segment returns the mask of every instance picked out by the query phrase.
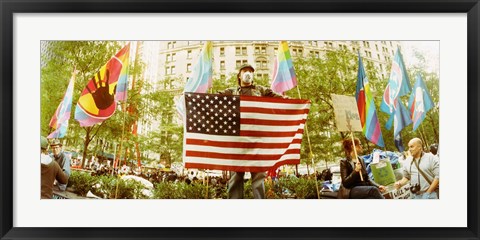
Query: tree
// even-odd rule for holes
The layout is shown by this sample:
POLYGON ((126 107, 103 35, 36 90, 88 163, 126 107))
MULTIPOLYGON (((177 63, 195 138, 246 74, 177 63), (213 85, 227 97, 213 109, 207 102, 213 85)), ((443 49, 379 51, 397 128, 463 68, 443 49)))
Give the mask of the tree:
MULTIPOLYGON (((47 48, 44 52, 49 54, 42 55, 42 63, 41 88, 42 97, 41 101, 41 118, 42 134, 48 134, 50 131, 48 125, 50 119, 62 98, 70 77, 70 73, 75 66, 78 71, 74 89, 72 108, 72 115, 74 115, 75 107, 81 92, 89 81, 111 57, 117 53, 125 43, 114 41, 52 41, 47 44, 47 48)), ((83 153, 82 166, 87 156, 90 142, 102 131, 105 131, 114 136, 118 136, 121 129, 121 121, 118 114, 114 114, 111 118, 99 124, 89 127, 80 127, 77 121, 70 121, 69 126, 69 131, 65 139, 76 147, 83 146, 83 153), (82 137, 81 130, 85 131, 83 138, 82 137), (78 139, 84 139, 81 144, 78 139)))

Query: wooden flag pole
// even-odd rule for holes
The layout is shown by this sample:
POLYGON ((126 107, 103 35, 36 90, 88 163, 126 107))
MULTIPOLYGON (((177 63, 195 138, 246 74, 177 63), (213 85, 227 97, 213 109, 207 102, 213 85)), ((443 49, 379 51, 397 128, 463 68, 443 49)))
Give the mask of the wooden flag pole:
MULTIPOLYGON (((351 135, 353 147, 356 161, 354 162, 358 163, 359 161, 357 153, 354 139, 353 132, 351 131, 350 133, 351 135)), ((361 181, 364 181, 363 176, 363 174, 361 170, 360 173, 360 177, 361 181)))
MULTIPOLYGON (((121 162, 122 148, 123 143, 124 139, 125 122, 126 110, 126 101, 125 99, 124 105, 123 118, 122 133, 119 150, 119 158, 118 163, 116 167, 118 168, 121 162)), ((120 178, 120 173, 119 175, 117 170, 117 179, 115 195, 115 199, 117 199, 118 193, 118 189, 120 178)), ((125 158, 127 157, 126 155, 125 158)), ((113 171, 115 170, 114 168, 113 171)))
MULTIPOLYGON (((311 143, 309 136, 309 132, 307 126, 307 122, 305 122, 305 130, 307 137, 307 139, 309 147, 310 152, 309 156, 311 160, 312 164, 313 171, 317 194, 318 199, 320 199, 320 193, 317 180, 316 178, 317 176, 317 172, 315 167, 315 163, 314 163, 312 150, 311 143)), ((301 98, 301 96, 300 91, 298 85, 296 86, 299 98, 300 100, 301 98)))

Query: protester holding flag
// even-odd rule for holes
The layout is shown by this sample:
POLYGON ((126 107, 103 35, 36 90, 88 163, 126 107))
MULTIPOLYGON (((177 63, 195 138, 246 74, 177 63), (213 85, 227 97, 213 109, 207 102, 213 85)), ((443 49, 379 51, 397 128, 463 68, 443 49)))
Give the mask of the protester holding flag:
MULTIPOLYGON (((284 97, 268 88, 254 84, 254 74, 255 69, 251 65, 247 64, 242 66, 241 66, 237 75, 238 85, 240 85, 236 88, 230 88, 218 93, 220 94, 229 95, 263 96, 274 97, 284 97)), ((228 189, 228 197, 231 199, 238 199, 244 197, 244 178, 245 172, 234 172, 230 172, 230 177, 228 189)), ((251 172, 252 185, 252 189, 254 198, 261 199, 265 199, 265 191, 264 180, 266 176, 266 172, 251 172)))
POLYGON ((408 144, 410 155, 403 166, 403 178, 394 184, 397 189, 409 182, 411 185, 410 189, 415 199, 438 199, 439 189, 439 158, 431 153, 424 152, 422 148, 423 144, 422 140, 418 138, 413 138, 408 144))
POLYGON ((376 183, 369 178, 365 165, 362 159, 359 157, 357 161, 354 161, 356 155, 361 154, 363 150, 359 138, 354 138, 353 142, 350 137, 343 140, 343 147, 346 155, 345 159, 340 160, 340 170, 342 183, 341 184, 341 188, 338 198, 363 199, 382 199, 384 198, 382 194, 386 189, 385 187, 376 183), (360 177, 361 173, 363 177, 363 182, 360 177))

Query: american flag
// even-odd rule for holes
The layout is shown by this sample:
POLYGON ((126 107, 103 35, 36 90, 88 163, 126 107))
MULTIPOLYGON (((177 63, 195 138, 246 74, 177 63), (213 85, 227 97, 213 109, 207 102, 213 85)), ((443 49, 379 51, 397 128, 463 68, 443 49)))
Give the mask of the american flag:
POLYGON ((225 170, 244 172, 258 172, 263 171, 286 164, 299 164, 301 145, 304 127, 310 107, 310 101, 298 99, 287 99, 267 97, 244 96, 192 93, 185 93, 185 99, 186 109, 184 149, 184 160, 186 168, 225 170))

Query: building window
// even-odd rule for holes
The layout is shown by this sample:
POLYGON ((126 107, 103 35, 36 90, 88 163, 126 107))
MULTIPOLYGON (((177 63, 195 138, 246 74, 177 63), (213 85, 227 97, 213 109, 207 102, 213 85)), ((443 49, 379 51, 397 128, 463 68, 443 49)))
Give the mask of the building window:
POLYGON ((189 63, 187 65, 187 72, 191 72, 192 65, 193 64, 189 63))
POLYGON ((379 61, 380 59, 380 54, 377 54, 377 57, 379 61))
POLYGON ((247 48, 245 47, 236 47, 236 55, 247 55, 247 48))
POLYGON ((242 65, 247 64, 247 60, 237 60, 236 63, 236 67, 237 69, 241 67, 242 65))
POLYGON ((220 77, 221 80, 225 80, 226 79, 226 75, 225 74, 221 74, 220 77))
POLYGON ((378 52, 379 49, 377 44, 375 44, 376 49, 378 52))
POLYGON ((170 54, 167 54, 166 57, 166 62, 170 62, 171 61, 170 58, 170 54))
POLYGON ((268 80, 269 75, 267 74, 256 74, 256 78, 261 79, 263 78, 267 78, 268 80))
POLYGON ((188 50, 187 53, 187 58, 190 59, 192 58, 192 50, 188 50))
POLYGON ((175 61, 176 59, 176 53, 172 53, 171 57, 171 61, 175 61))
POLYGON ((222 47, 220 49, 220 56, 224 56, 225 54, 225 49, 226 48, 222 47))
POLYGON ((220 69, 224 70, 225 68, 225 61, 220 61, 220 69))
POLYGON ((256 67, 259 68, 266 69, 267 67, 267 61, 265 60, 260 60, 256 61, 256 67))
POLYGON ((176 41, 172 41, 174 42, 168 42, 167 49, 171 49, 175 48, 176 41))
POLYGON ((276 46, 274 49, 274 54, 276 57, 278 50, 278 48, 276 46))
POLYGON ((176 74, 175 67, 176 66, 172 66, 171 69, 171 74, 176 74))

